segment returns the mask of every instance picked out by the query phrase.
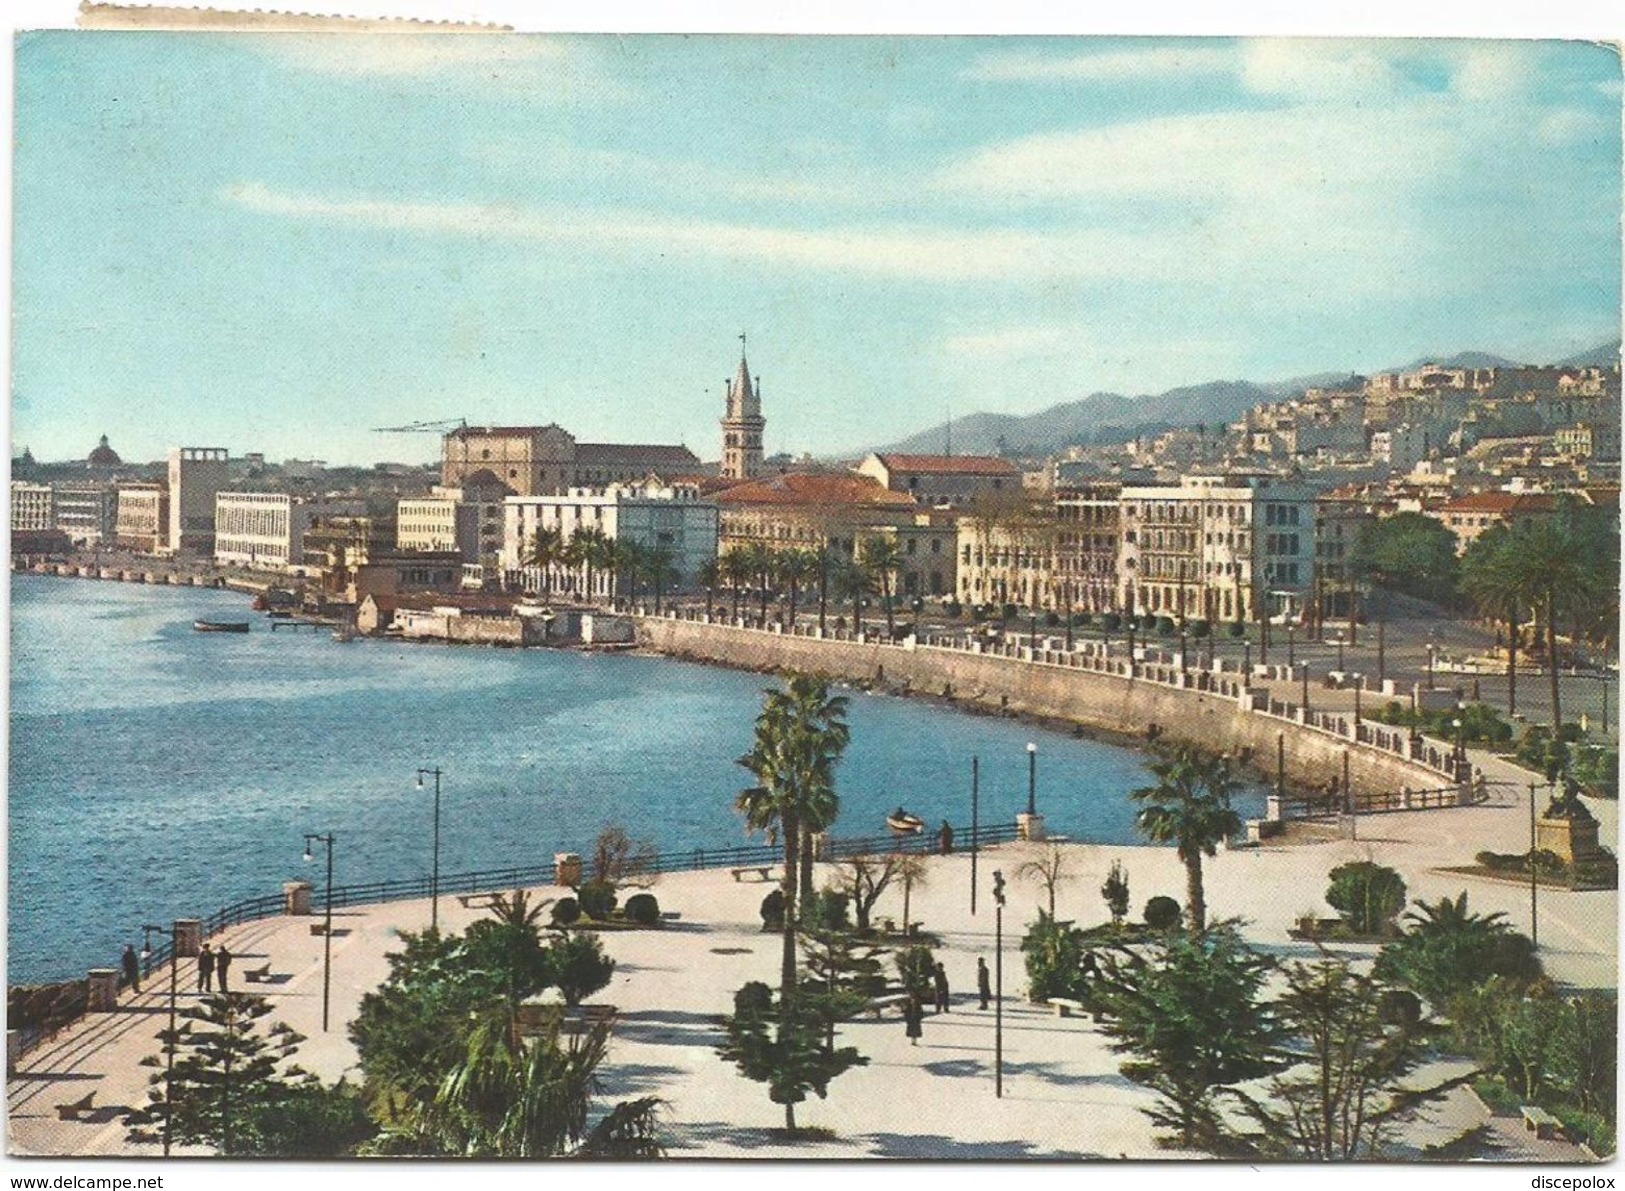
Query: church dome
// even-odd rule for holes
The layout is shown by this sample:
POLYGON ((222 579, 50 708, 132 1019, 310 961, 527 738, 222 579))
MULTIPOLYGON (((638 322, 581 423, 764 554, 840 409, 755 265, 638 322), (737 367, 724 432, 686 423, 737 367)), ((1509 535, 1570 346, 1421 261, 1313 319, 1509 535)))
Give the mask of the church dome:
POLYGON ((121 457, 110 447, 107 435, 102 435, 99 444, 90 454, 88 458, 88 466, 100 468, 115 467, 122 465, 121 457))

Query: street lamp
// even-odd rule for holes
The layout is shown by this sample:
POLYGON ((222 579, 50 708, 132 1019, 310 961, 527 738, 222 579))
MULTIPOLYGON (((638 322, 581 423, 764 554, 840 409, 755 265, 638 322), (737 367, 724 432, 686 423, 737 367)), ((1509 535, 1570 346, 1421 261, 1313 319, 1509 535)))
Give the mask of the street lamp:
POLYGON ((996 1097, 1002 1099, 1002 914, 1005 903, 1005 883, 1002 871, 996 869, 993 875, 993 890, 996 906, 995 985, 995 1061, 996 1097))
POLYGON ((976 914, 979 841, 979 757, 973 754, 972 763, 971 817, 971 883, 970 887, 971 913, 976 914))
POLYGON ((1295 668, 1295 626, 1288 624, 1287 631, 1288 661, 1289 673, 1295 668))
POLYGON ((1538 950, 1538 890, 1537 871, 1535 861, 1537 837, 1537 821, 1536 792, 1539 787, 1537 783, 1530 782, 1529 840, 1530 844, 1528 859, 1530 879, 1531 933, 1532 950, 1538 950))
POLYGON ((1337 668, 1340 674, 1344 671, 1344 653, 1345 637, 1343 631, 1339 630, 1336 636, 1337 656, 1337 668))
POLYGON ((324 897, 325 908, 324 939, 324 966, 322 1028, 325 1033, 329 1027, 332 920, 332 887, 334 835, 330 833, 324 834, 306 833, 303 859, 308 864, 314 861, 311 845, 317 841, 326 845, 326 883, 324 897))
POLYGON ((1428 666, 1427 671, 1427 689, 1431 690, 1434 689, 1434 673, 1436 661, 1437 646, 1430 641, 1427 647, 1428 666))
POLYGON ((1302 694, 1301 703, 1307 720, 1307 714, 1310 708, 1309 681, 1309 664, 1306 660, 1302 665, 1302 694))
POLYGON ((1358 732, 1362 717, 1362 695, 1364 678, 1364 674, 1355 674, 1351 676, 1354 683, 1354 721, 1356 736, 1358 738, 1358 732))
POLYGON ((438 933, 438 892, 440 845, 440 816, 442 771, 438 768, 420 768, 416 770, 418 790, 425 789, 425 777, 432 776, 434 780, 433 840, 431 884, 431 927, 438 933))
POLYGON ((1029 761, 1028 815, 1031 817, 1036 815, 1036 767, 1037 745, 1032 741, 1026 745, 1029 761))
POLYGON ((1463 780, 1463 769, 1465 761, 1465 752, 1462 720, 1459 715, 1452 720, 1452 726, 1455 732, 1455 776, 1458 783, 1463 780))
POLYGON ((175 933, 173 929, 148 924, 143 926, 143 947, 141 955, 144 966, 151 963, 153 951, 150 940, 154 933, 171 937, 170 975, 168 1004, 169 1008, 169 1020, 165 1049, 165 1108, 162 1141, 164 1158, 170 1156, 174 1109, 173 1092, 173 1075, 174 1057, 179 1041, 177 1030, 177 979, 178 959, 174 951, 175 933))
POLYGON ((1182 675, 1188 670, 1187 651, 1187 627, 1182 619, 1179 626, 1180 650, 1180 663, 1182 675))

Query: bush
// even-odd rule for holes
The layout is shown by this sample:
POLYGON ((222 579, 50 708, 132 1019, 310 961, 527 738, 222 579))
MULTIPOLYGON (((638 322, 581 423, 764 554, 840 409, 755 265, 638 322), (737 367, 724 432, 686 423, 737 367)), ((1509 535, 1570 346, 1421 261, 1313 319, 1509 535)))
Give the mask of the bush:
POLYGON ((1341 916, 1355 934, 1367 936, 1396 934, 1394 920, 1405 908, 1408 890, 1398 871, 1369 861, 1346 863, 1333 869, 1329 876, 1331 883, 1324 898, 1341 916))
POLYGON ((1529 938, 1512 930, 1503 914, 1477 915, 1467 909, 1467 894, 1453 900, 1445 898, 1434 904, 1418 903, 1418 909, 1407 915, 1410 925, 1406 934, 1382 947, 1373 970, 1378 978, 1399 983, 1417 992, 1438 1010, 1447 1008, 1455 996, 1484 984, 1498 974, 1519 987, 1541 978, 1542 969, 1529 938))
POLYGON ((1044 615, 1043 622, 1046 628, 1053 628, 1059 626, 1060 620, 1058 614, 1053 611, 1047 611, 1044 615))
POLYGON ((576 932, 563 937, 548 949, 551 983, 559 989, 568 1006, 579 1005, 582 999, 608 986, 616 963, 604 954, 599 938, 593 932, 576 932))
POLYGON ((1021 943, 1028 980, 1028 997, 1034 1001, 1046 1001, 1053 997, 1077 998, 1083 990, 1082 965, 1085 948, 1080 931, 1069 922, 1057 922, 1041 909, 1038 919, 1029 929, 1021 943))
MULTIPOLYGON (((1475 862, 1482 867, 1497 872, 1528 875, 1530 867, 1530 853, 1500 854, 1489 851, 1481 851, 1475 855, 1475 862)), ((1534 866, 1537 874, 1557 879, 1566 879, 1569 875, 1569 866, 1559 855, 1545 849, 1534 852, 1534 866)))
POLYGON ((1159 635, 1166 637, 1173 637, 1177 631, 1177 625, 1171 617, 1161 616, 1155 620, 1155 628, 1159 635))
POLYGON ((1589 795, 1613 799, 1617 797, 1619 785, 1619 755, 1617 749, 1599 745, 1581 745, 1574 750, 1570 771, 1573 778, 1589 795))
POLYGON ((1103 614, 1102 621, 1102 627, 1107 632, 1116 632, 1122 629, 1123 623, 1123 619, 1121 615, 1114 612, 1103 614))
POLYGON ((773 1001, 773 992, 770 986, 760 981, 750 981, 734 993, 734 1004, 735 1014, 739 1016, 758 1016, 767 1012, 771 1009, 773 1001))
POLYGON ((764 931, 782 931, 784 924, 784 896, 782 890, 775 888, 766 895, 761 903, 759 912, 763 922, 764 931))
POLYGON ((1143 917, 1146 925, 1154 930, 1163 931, 1174 929, 1179 925, 1182 915, 1180 904, 1174 899, 1165 895, 1156 895, 1146 901, 1143 911, 1143 917))
POLYGON ((1240 620, 1231 622, 1228 629, 1228 633, 1231 638, 1238 639, 1244 637, 1246 633, 1246 624, 1240 620))
POLYGON ((581 909, 588 917, 599 920, 606 920, 612 915, 617 903, 615 887, 607 882, 594 880, 583 884, 577 893, 581 909))
POLYGON ((956 600, 949 600, 944 605, 944 612, 948 617, 957 619, 962 615, 963 611, 962 605, 956 600))
POLYGON ((1008 621, 1014 619, 1017 613, 1017 608, 1015 604, 1011 603, 1007 603, 1002 606, 1001 613, 1002 620, 1008 621))
POLYGON ((554 926, 559 927, 567 927, 580 919, 581 915, 580 903, 574 897, 563 897, 554 903, 551 912, 551 919, 554 926))
POLYGON ((803 925, 817 930, 841 931, 850 930, 851 924, 848 913, 850 899, 847 894, 826 889, 799 903, 800 919, 803 925))
POLYGON ((661 911, 657 900, 654 895, 647 893, 640 893, 630 897, 624 907, 623 913, 627 920, 642 925, 651 926, 660 923, 661 911))
POLYGON ((1200 640, 1208 637, 1212 627, 1206 619, 1197 619, 1190 622, 1188 626, 1191 636, 1195 639, 1200 640))
POLYGON ((1072 615, 1072 622, 1075 627, 1088 627, 1092 622, 1092 615, 1087 612, 1079 612, 1072 615))
POLYGON ((935 958, 931 949, 923 945, 914 945, 904 948, 895 955, 894 960, 904 991, 929 1004, 934 998, 934 980, 935 958))

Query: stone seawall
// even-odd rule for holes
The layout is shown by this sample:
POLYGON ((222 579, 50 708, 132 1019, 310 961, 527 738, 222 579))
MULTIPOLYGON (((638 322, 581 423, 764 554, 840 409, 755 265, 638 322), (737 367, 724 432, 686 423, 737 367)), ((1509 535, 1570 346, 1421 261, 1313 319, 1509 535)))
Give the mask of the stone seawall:
POLYGON ((1404 790, 1437 790, 1451 780, 1425 765, 1338 735, 1252 710, 1251 700, 1096 671, 941 648, 811 638, 712 623, 646 616, 638 618, 639 644, 664 655, 761 671, 802 670, 854 682, 881 682, 891 689, 939 697, 982 708, 1064 721, 1144 741, 1148 724, 1159 725, 1161 740, 1192 744, 1209 751, 1250 752, 1255 768, 1273 776, 1279 742, 1284 744, 1284 770, 1289 786, 1318 789, 1342 780, 1345 762, 1357 803, 1404 790))

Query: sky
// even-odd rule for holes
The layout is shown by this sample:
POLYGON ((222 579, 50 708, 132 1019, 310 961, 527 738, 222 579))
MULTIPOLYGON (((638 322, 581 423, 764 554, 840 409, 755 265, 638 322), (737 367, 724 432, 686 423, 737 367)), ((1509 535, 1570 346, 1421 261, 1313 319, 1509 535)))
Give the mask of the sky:
POLYGON ((472 423, 559 423, 585 441, 681 442, 711 460, 742 330, 763 391, 767 451, 833 453, 876 444, 976 410, 1027 414, 1101 389, 1138 394, 1216 379, 1270 380, 1326 370, 1363 371, 1470 348, 1540 362, 1613 339, 1620 329, 1621 70, 1615 49, 1580 42, 876 37, 311 36, 37 32, 17 38, 13 266, 13 447, 44 459, 83 457, 104 433, 127 460, 154 459, 180 443, 341 463, 434 458, 435 435, 376 434, 372 428, 461 417, 472 423))

